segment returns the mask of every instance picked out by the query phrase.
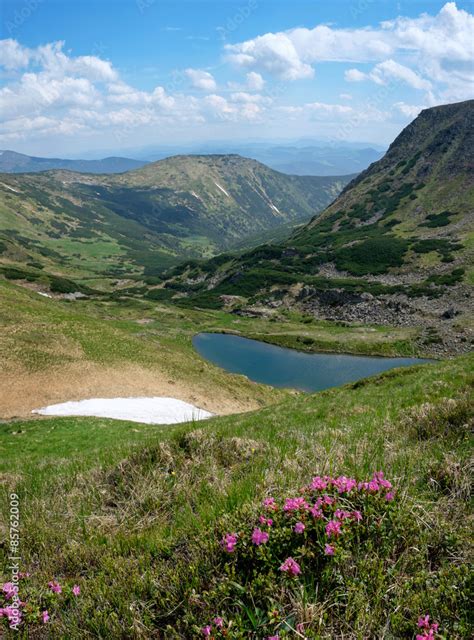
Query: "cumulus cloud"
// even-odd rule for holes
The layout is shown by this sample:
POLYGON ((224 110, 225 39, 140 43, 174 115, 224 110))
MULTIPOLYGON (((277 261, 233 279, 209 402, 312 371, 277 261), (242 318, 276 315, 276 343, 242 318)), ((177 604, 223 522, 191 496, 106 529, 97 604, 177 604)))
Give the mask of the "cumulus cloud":
POLYGON ((10 78, 0 90, 0 111, 2 122, 0 129, 0 141, 75 135, 93 136, 108 130, 119 140, 136 128, 165 125, 170 130, 173 126, 201 124, 205 122, 256 122, 273 101, 253 91, 265 83, 258 73, 249 73, 243 90, 224 97, 216 93, 216 83, 211 73, 198 69, 187 69, 184 73, 193 86, 209 94, 198 97, 181 93, 182 85, 177 85, 172 95, 161 85, 147 91, 138 89, 125 82, 110 62, 95 56, 72 56, 65 52, 63 42, 54 42, 32 49, 26 49, 14 40, 0 41, 1 65, 9 72, 10 78))
POLYGON ((238 68, 251 69, 255 72, 264 71, 286 81, 308 79, 314 76, 316 64, 327 62, 375 63, 373 69, 367 73, 353 67, 345 72, 345 79, 350 82, 359 82, 367 79, 382 84, 394 79, 404 82, 414 89, 431 91, 434 84, 442 83, 447 86, 438 88, 439 97, 467 97, 472 90, 473 74, 472 60, 474 53, 473 37, 474 27, 474 16, 456 6, 456 2, 447 2, 436 15, 423 14, 417 18, 399 17, 395 20, 383 22, 375 28, 340 29, 320 24, 312 29, 298 28, 282 32, 267 33, 246 41, 225 46, 227 57, 238 68))
POLYGON ((263 89, 265 82, 262 76, 258 73, 253 71, 246 74, 247 86, 250 91, 260 91, 263 89))
POLYGON ((394 108, 404 116, 409 119, 413 119, 418 116, 421 111, 427 107, 420 105, 411 105, 401 101, 394 104, 394 108))
POLYGON ((353 69, 346 70, 344 76, 346 81, 351 82, 359 82, 363 81, 367 78, 367 74, 366 74, 355 68, 351 68, 353 69))
POLYGON ((3 40, 0 40, 0 66, 1 66, 8 70, 17 69, 25 67, 28 65, 30 58, 30 53, 28 49, 20 45, 16 40, 10 39, 3 40))
POLYGON ((368 73, 364 73, 355 68, 345 71, 345 79, 349 82, 358 82, 366 80, 371 80, 376 83, 382 85, 394 80, 401 81, 415 89, 424 90, 428 91, 432 89, 432 83, 422 77, 410 68, 397 62, 393 59, 389 59, 378 64, 368 73))
MULTIPOLYGON (((224 45, 224 72, 226 60, 241 74, 240 80, 225 83, 226 90, 219 91, 214 76, 207 71, 191 67, 179 72, 177 80, 166 85, 140 89, 125 82, 111 62, 97 55, 72 55, 61 40, 29 49, 14 39, 0 40, 0 67, 2 75, 0 90, 0 141, 69 136, 123 136, 142 127, 146 136, 151 127, 168 131, 204 124, 219 127, 226 123, 264 124, 277 129, 291 120, 295 123, 293 131, 361 137, 363 131, 373 134, 375 122, 389 135, 398 133, 401 120, 415 117, 423 107, 470 98, 474 84, 472 33, 474 29, 474 16, 448 1, 436 15, 423 14, 416 18, 399 17, 372 27, 345 29, 324 25, 263 34, 243 42, 224 45), (285 82, 312 80, 308 87, 318 87, 317 66, 329 62, 335 74, 340 67, 340 105, 320 98, 295 99, 296 104, 291 104, 291 91, 285 82), (359 86, 353 95, 344 92, 343 79, 352 83, 376 83, 377 87, 359 86), (185 91, 189 86, 200 91, 185 91)), ((313 98, 325 93, 311 93, 313 98)))
POLYGON ((198 69, 189 68, 185 70, 185 73, 190 80, 193 87, 203 91, 212 92, 217 89, 217 85, 215 80, 211 73, 198 69))

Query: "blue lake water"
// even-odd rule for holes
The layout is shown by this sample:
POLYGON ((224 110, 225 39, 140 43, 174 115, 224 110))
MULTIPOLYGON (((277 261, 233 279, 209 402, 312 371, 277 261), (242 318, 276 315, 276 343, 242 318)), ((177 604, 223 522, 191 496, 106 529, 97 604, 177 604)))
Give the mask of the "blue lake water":
POLYGON ((229 372, 246 375, 250 380, 278 387, 293 388, 308 392, 313 392, 355 381, 393 368, 431 362, 430 360, 410 358, 369 357, 340 354, 316 353, 307 353, 233 335, 226 334, 200 333, 193 337, 193 345, 201 356, 229 372))

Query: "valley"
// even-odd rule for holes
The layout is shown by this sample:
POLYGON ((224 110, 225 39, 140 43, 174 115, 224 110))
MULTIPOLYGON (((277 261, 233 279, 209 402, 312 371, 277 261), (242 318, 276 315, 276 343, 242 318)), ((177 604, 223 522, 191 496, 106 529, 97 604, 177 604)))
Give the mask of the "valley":
POLYGON ((325 208, 352 177, 336 177, 290 176, 276 172, 256 162, 237 156, 217 156, 181 156, 149 164, 140 169, 115 175, 101 175, 62 171, 52 171, 35 174, 3 174, 0 178, 0 263, 16 268, 44 269, 73 279, 106 280, 114 276, 155 276, 187 257, 210 257, 239 243, 252 242, 251 238, 258 234, 305 221, 325 208))
MULTIPOLYGON (((474 101, 426 109, 397 137, 384 156, 355 177, 283 175, 255 161, 231 154, 178 156, 115 175, 56 170, 0 174, 0 436, 1 558, 8 562, 8 521, 13 495, 21 507, 21 638, 106 638, 180 640, 202 638, 245 640, 413 638, 427 616, 442 626, 442 637, 464 640, 473 633, 469 596, 472 516, 470 508, 473 405, 472 237, 473 225, 472 128, 474 101), (56 404, 86 401, 87 407, 59 407, 64 415, 51 417, 56 404), (162 406, 158 420, 136 406, 162 406)), ((0 632, 11 638, 13 584, 2 568, 0 632)))

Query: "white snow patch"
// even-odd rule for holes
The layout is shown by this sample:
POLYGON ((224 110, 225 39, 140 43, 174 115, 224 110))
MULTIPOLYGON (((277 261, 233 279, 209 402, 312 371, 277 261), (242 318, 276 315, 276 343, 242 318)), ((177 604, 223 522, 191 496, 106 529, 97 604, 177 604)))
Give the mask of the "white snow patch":
POLYGON ((0 183, 2 186, 16 193, 20 193, 20 191, 4 183, 0 183))
POLYGON ((33 410, 32 413, 51 416, 85 416, 118 419, 150 424, 173 424, 210 418, 213 414, 188 403, 174 398, 162 397, 134 397, 120 398, 109 399, 101 398, 95 398, 78 401, 72 401, 45 407, 37 410, 33 410))
POLYGON ((51 298, 53 297, 49 294, 45 292, 38 291, 37 293, 42 296, 44 297, 51 298))
POLYGON ((216 182, 214 182, 217 187, 228 197, 230 198, 231 197, 227 191, 220 185, 216 182))

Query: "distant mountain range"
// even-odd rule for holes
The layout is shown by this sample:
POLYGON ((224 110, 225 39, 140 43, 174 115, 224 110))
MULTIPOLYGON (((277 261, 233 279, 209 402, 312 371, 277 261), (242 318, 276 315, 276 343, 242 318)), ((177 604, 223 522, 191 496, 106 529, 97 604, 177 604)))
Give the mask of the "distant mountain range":
POLYGON ((239 243, 243 246, 253 246, 252 237, 285 227, 290 231, 295 224, 305 222, 330 203, 353 176, 332 177, 292 176, 277 172, 255 161, 235 155, 208 155, 204 156, 178 156, 146 165, 139 169, 116 175, 97 175, 60 170, 37 173, 0 175, 0 238, 1 261, 6 264, 30 264, 61 273, 81 277, 86 275, 155 274, 188 257, 210 257, 239 243))
POLYGON ((9 173, 39 172, 49 170, 53 170, 62 169, 71 171, 102 174, 119 173, 139 168, 146 164, 146 161, 132 159, 120 157, 110 157, 98 160, 77 160, 53 158, 34 157, 8 150, 0 151, 0 172, 9 173))
MULTIPOLYGON (((359 173, 381 157, 383 153, 379 148, 374 148, 360 144, 346 144, 322 142, 316 144, 310 140, 303 139, 292 143, 252 143, 240 144, 232 142, 198 145, 186 148, 185 153, 190 154, 236 154, 256 160, 274 169, 288 174, 301 175, 333 176, 359 173)), ((145 157, 154 160, 171 156, 179 152, 177 148, 171 147, 151 152, 145 157)))
POLYGON ((369 322, 409 324, 427 318, 456 318, 459 324, 463 315, 472 312, 472 290, 468 285, 474 274, 472 264, 472 239, 474 231, 474 100, 425 110, 398 136, 382 159, 357 176, 327 209, 284 241, 260 246, 238 256, 220 257, 202 265, 195 263, 180 266, 165 285, 189 297, 189 304, 218 306, 225 304, 225 296, 240 296, 239 307, 256 305, 295 305, 324 317, 369 322))
POLYGON ((338 176, 359 173, 381 157, 382 152, 378 149, 358 144, 315 143, 309 140, 299 140, 290 144, 256 143, 238 144, 231 142, 181 147, 164 147, 153 152, 149 151, 144 159, 138 160, 122 157, 109 157, 97 160, 66 159, 34 157, 8 150, 0 151, 0 172, 13 173, 36 172, 61 169, 78 172, 100 174, 120 173, 139 168, 149 163, 174 156, 193 155, 224 155, 235 154, 255 160, 284 173, 298 175, 327 176, 338 176))

